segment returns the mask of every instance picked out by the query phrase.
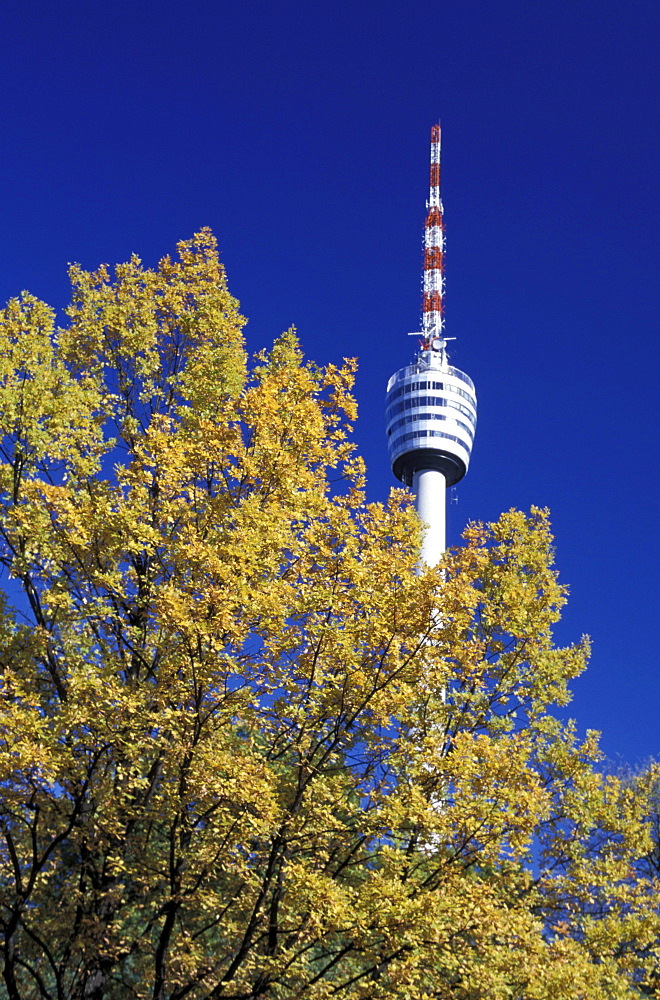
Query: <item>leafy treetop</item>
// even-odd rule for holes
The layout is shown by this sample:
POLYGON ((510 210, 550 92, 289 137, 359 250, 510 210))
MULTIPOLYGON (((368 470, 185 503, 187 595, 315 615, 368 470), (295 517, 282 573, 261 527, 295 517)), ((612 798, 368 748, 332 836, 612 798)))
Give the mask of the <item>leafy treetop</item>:
POLYGON ((25 293, 0 313, 0 559, 7 583, 0 622, 0 917, 5 995, 11 1000, 191 1000, 440 998, 444 1000, 616 1000, 655 994, 658 953, 657 870, 639 863, 651 849, 645 804, 658 776, 625 783, 598 774, 596 737, 581 741, 551 713, 568 702, 568 683, 584 668, 587 645, 555 649, 551 633, 566 595, 556 578, 546 511, 508 512, 495 524, 469 526, 464 544, 437 569, 417 572, 420 526, 405 491, 394 491, 386 505, 365 502, 363 468, 351 445, 353 361, 321 369, 305 362, 292 330, 251 362, 246 355, 237 303, 229 294, 212 235, 205 229, 149 270, 135 257, 114 271, 71 269, 73 296, 65 329, 55 330, 52 309, 25 293))

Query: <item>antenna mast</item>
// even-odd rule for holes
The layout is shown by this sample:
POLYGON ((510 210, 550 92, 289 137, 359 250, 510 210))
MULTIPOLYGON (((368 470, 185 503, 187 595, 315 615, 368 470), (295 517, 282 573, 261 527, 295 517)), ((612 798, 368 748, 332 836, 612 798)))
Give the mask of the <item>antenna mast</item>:
POLYGON ((438 123, 431 128, 430 162, 430 185, 425 226, 424 247, 422 330, 423 336, 428 343, 437 338, 443 340, 444 321, 443 312, 444 278, 444 230, 443 209, 440 192, 441 129, 438 123))

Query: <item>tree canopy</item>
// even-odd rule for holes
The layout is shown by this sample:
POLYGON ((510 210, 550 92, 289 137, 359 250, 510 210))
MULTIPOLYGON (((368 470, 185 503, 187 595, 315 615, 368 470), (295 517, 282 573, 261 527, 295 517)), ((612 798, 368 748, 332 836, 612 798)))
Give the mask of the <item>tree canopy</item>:
POLYGON ((658 994, 658 869, 640 863, 652 850, 647 802, 658 776, 627 782, 599 774, 596 736, 581 739, 552 712, 569 701, 568 684, 586 666, 587 643, 558 650, 551 633, 567 594, 556 578, 547 512, 507 512, 495 524, 468 526, 463 544, 437 568, 417 572, 420 526, 406 492, 394 490, 386 504, 365 501, 363 467, 351 444, 353 362, 319 368, 305 361, 292 330, 252 360, 246 354, 238 305, 229 293, 211 232, 204 230, 150 270, 135 257, 113 271, 71 269, 73 293, 64 328, 56 329, 53 309, 26 293, 0 313, 0 560, 6 581, 0 621, 0 919, 4 988, 7 1000, 295 1000, 418 1000, 615 1000, 658 994))

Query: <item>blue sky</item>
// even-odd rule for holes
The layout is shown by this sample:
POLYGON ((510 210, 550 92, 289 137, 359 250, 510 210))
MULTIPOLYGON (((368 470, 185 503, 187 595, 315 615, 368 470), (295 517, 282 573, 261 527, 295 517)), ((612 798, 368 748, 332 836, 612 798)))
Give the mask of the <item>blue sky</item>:
POLYGON ((660 4, 643 0, 415 0, 377 3, 251 0, 92 4, 65 1, 6 5, 0 20, 3 41, 0 182, 0 293, 3 301, 25 287, 60 308, 68 302, 67 261, 115 263, 135 252, 151 264, 204 224, 214 228, 232 289, 249 319, 247 342, 256 351, 293 323, 309 356, 320 362, 359 357, 357 443, 368 465, 370 498, 383 500, 394 481, 388 469, 383 422, 384 389, 389 374, 409 361, 414 344, 405 335, 419 323, 421 251, 430 125, 441 119, 443 130, 443 195, 447 233, 447 334, 456 337, 451 359, 475 380, 481 412, 471 467, 449 509, 451 542, 468 519, 493 519, 508 507, 550 506, 559 568, 573 595, 556 636, 564 643, 590 633, 595 647, 590 672, 577 682, 571 711, 581 728, 601 729, 606 754, 635 762, 660 753, 658 475, 658 127, 660 4))

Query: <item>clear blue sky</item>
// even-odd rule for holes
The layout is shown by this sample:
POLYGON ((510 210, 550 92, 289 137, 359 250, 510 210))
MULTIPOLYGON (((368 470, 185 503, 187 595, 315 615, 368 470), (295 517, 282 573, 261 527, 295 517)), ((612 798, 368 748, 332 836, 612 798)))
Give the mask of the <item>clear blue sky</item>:
POLYGON ((135 252, 151 264, 204 224, 218 235, 232 290, 242 302, 250 348, 258 349, 295 323, 308 355, 321 362, 359 356, 357 441, 368 464, 371 499, 384 499, 393 481, 387 464, 382 411, 386 378, 410 358, 420 305, 421 246, 430 126, 440 118, 443 128, 443 195, 447 228, 447 333, 457 338, 451 359, 476 381, 481 414, 471 468, 450 511, 450 540, 456 541, 466 519, 491 519, 510 507, 550 506, 561 574, 573 593, 557 637, 564 643, 590 632, 595 646, 590 672, 576 684, 572 712, 581 728, 601 729, 606 753, 635 762, 660 753, 658 476, 658 127, 660 6, 656 0, 415 0, 365 3, 304 0, 161 0, 37 3, 7 4, 1 16, 0 292, 3 301, 25 287, 61 308, 68 301, 67 261, 115 263, 135 252))

